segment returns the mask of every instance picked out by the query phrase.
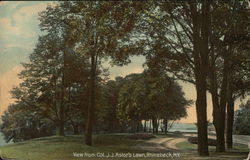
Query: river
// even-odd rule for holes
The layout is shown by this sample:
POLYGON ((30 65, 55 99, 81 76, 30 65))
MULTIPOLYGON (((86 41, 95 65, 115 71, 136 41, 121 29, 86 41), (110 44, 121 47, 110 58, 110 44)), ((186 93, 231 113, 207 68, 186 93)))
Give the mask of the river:
POLYGON ((3 134, 0 132, 0 146, 6 145, 8 143, 5 142, 3 134))

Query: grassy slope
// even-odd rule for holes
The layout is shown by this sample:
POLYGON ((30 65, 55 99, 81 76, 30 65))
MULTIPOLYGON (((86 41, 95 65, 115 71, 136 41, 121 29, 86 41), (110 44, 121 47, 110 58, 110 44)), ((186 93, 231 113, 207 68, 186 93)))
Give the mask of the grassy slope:
POLYGON ((59 137, 55 136, 36 139, 31 140, 23 142, 12 144, 2 147, 0 147, 1 154, 5 157, 12 158, 20 160, 70 160, 79 159, 73 157, 73 152, 79 153, 83 153, 85 152, 90 153, 103 152, 107 153, 114 152, 141 152, 140 150, 136 150, 131 147, 141 142, 141 141, 128 140, 125 136, 117 135, 101 135, 99 136, 94 136, 94 145, 95 146, 91 147, 84 145, 84 136, 73 136, 59 137))
MULTIPOLYGON (((73 152, 80 153, 98 153, 96 152, 113 153, 120 152, 125 153, 129 152, 140 153, 145 151, 137 149, 133 146, 140 144, 143 144, 143 141, 133 140, 128 139, 123 135, 95 135, 94 138, 94 145, 95 146, 91 147, 84 145, 84 136, 73 136, 59 137, 55 136, 36 139, 31 140, 19 143, 12 144, 2 147, 0 147, 1 155, 9 158, 13 158, 19 160, 76 160, 87 159, 85 158, 77 158, 73 156, 73 152)), ((248 149, 246 145, 238 145, 234 146, 234 149, 226 153, 219 154, 214 152, 215 147, 210 147, 210 157, 206 157, 202 158, 197 156, 196 151, 196 145, 185 142, 181 142, 176 146, 181 149, 181 158, 168 158, 166 159, 185 160, 237 160, 241 160, 246 157, 248 149)), ((115 158, 118 159, 127 159, 131 160, 134 159, 138 160, 142 160, 144 158, 115 158)), ((99 159, 97 160, 103 159, 110 160, 110 158, 89 158, 92 160, 99 159)), ((148 160, 152 160, 152 158, 147 158, 148 160)), ((164 135, 159 137, 165 137, 164 135)), ((153 158, 159 160, 159 158, 153 158)))

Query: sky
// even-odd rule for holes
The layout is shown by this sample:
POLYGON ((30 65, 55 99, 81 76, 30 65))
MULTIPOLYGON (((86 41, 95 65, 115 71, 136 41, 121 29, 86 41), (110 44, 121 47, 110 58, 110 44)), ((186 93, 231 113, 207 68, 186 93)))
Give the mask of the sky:
MULTIPOLYGON (((55 2, 37 1, 33 2, 25 1, 17 1, 13 2, 9 1, 0 2, 0 115, 6 110, 9 104, 15 102, 11 97, 9 92, 13 87, 18 85, 22 81, 18 78, 18 74, 22 69, 21 62, 27 62, 28 60, 29 54, 31 54, 37 42, 38 36, 42 34, 39 29, 38 13, 46 9, 46 7, 49 3, 53 3, 55 2)), ((111 79, 117 76, 125 76, 131 73, 140 73, 144 70, 142 66, 145 60, 141 55, 137 57, 132 57, 132 63, 126 66, 120 67, 109 67, 110 75, 111 79)), ((195 100, 196 94, 194 86, 188 83, 180 82, 180 84, 182 87, 186 98, 195 100)), ((188 123, 192 123, 196 122, 196 115, 195 106, 193 105, 188 108, 188 115, 186 118, 182 118, 179 122, 188 123)), ((207 100, 208 98, 208 118, 211 122, 212 116, 211 117, 212 110, 211 97, 208 93, 207 100)), ((236 109, 238 108, 239 102, 238 100, 236 103, 236 109)))

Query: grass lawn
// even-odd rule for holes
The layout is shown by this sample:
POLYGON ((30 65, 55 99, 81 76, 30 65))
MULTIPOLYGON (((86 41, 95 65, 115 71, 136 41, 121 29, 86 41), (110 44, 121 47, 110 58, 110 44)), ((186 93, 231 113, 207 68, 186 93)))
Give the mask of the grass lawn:
MULTIPOLYGON (((85 158, 78 158, 73 156, 73 153, 92 153, 101 152, 105 153, 118 152, 143 152, 139 150, 135 150, 134 146, 141 142, 140 140, 131 140, 122 135, 94 135, 94 143, 93 147, 91 147, 84 145, 84 136, 69 136, 61 137, 55 136, 35 139, 23 142, 12 144, 7 145, 3 147, 0 147, 1 155, 4 157, 16 159, 21 160, 64 160, 87 159, 85 158)), ((93 159, 95 158, 90 158, 93 159)))
MULTIPOLYGON (((210 148, 210 153, 211 157, 206 157, 202 158, 197 155, 196 149, 196 145, 186 142, 182 142, 176 145, 181 149, 180 154, 180 158, 142 158, 102 158, 96 158, 76 157, 73 156, 73 153, 83 154, 86 153, 90 154, 93 153, 97 156, 97 153, 104 153, 106 157, 106 155, 114 153, 126 153, 133 154, 131 153, 145 154, 146 151, 135 146, 137 145, 143 145, 145 141, 141 140, 134 140, 128 139, 126 135, 94 135, 94 145, 91 147, 84 145, 84 136, 68 136, 62 137, 56 136, 40 138, 18 143, 6 145, 7 146, 0 147, 0 152, 1 156, 6 158, 18 160, 78 160, 89 159, 94 160, 98 159, 113 160, 111 159, 120 160, 128 160, 126 159, 133 160, 152 160, 156 159, 158 160, 162 159, 181 160, 200 160, 198 159, 207 160, 241 160, 246 157, 248 150, 247 146, 243 145, 238 145, 234 146, 234 149, 226 153, 220 154, 214 152, 215 146, 210 148)), ((166 136, 162 135, 157 137, 163 138, 166 136)), ((178 150, 173 152, 178 153, 178 150)), ((170 153, 168 150, 166 153, 170 153)))
MULTIPOLYGON (((186 141, 185 142, 181 142, 176 145, 178 149, 179 147, 182 150, 192 150, 196 151, 197 147, 197 144, 193 144, 186 141)), ((228 150, 231 152, 235 152, 239 151, 244 152, 248 152, 249 150, 247 145, 241 144, 234 144, 233 149, 228 150)), ((216 146, 209 146, 209 151, 214 151, 216 150, 216 146)))
POLYGON ((217 153, 216 151, 216 147, 214 146, 209 146, 210 157, 199 157, 195 154, 197 149, 197 144, 192 144, 186 141, 185 142, 181 142, 176 145, 177 147, 183 151, 185 156, 183 156, 191 159, 189 160, 242 160, 246 158, 248 154, 249 150, 247 145, 239 144, 234 144, 233 149, 229 149, 224 153, 217 153))

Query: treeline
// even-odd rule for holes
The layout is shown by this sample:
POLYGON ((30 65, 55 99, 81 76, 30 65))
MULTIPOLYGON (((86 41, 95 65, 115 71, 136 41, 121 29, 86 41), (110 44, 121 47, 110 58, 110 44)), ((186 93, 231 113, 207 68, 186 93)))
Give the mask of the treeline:
MULTIPOLYGON (((11 104, 2 117, 1 132, 4 134, 6 141, 12 141, 16 142, 44 136, 72 134, 83 134, 85 129, 87 116, 87 109, 89 93, 87 82, 88 76, 77 74, 79 78, 85 78, 86 81, 77 81, 77 78, 69 74, 63 77, 68 80, 62 83, 62 74, 57 74, 57 79, 54 74, 48 75, 49 71, 54 69, 49 66, 48 63, 40 63, 43 62, 53 61, 45 55, 43 60, 40 59, 40 52, 34 56, 31 54, 30 59, 31 63, 22 64, 26 68, 18 75, 23 79, 22 83, 11 91, 12 95, 16 100, 15 104, 11 104), (32 57, 39 58, 39 62, 33 61, 32 57), (54 77, 53 80, 45 79, 48 77, 54 77), (64 112, 60 111, 64 108, 64 112)), ((139 74, 131 74, 124 77, 116 77, 115 80, 106 80, 107 76, 98 76, 98 84, 95 89, 96 94, 95 105, 96 109, 93 121, 94 125, 93 132, 97 133, 140 132, 150 132, 157 133, 160 127, 166 134, 168 130, 168 123, 179 119, 187 115, 186 109, 192 102, 185 99, 180 86, 171 78, 166 75, 150 71, 150 68, 139 74)), ((66 68, 57 68, 62 71, 66 71, 66 68)), ((73 63, 68 63, 68 67, 74 65, 73 63)))
MULTIPOLYGON (((152 90, 161 83, 153 82, 153 76, 157 79, 166 76, 192 83, 196 86, 196 105, 198 136, 198 155, 208 155, 207 120, 207 91, 212 95, 213 115, 213 123, 216 130, 217 144, 216 151, 225 152, 225 139, 228 148, 232 148, 232 134, 234 115, 234 100, 249 93, 250 62, 249 45, 250 38, 249 4, 245 1, 232 1, 223 3, 206 0, 197 3, 183 1, 174 3, 157 1, 143 2, 122 1, 112 2, 60 2, 55 6, 50 6, 40 14, 40 26, 45 35, 41 36, 31 58, 31 63, 24 64, 25 70, 20 74, 25 80, 20 87, 13 90, 20 105, 34 109, 31 115, 26 117, 34 117, 40 119, 39 115, 46 116, 58 126, 64 126, 65 120, 75 123, 84 123, 85 141, 87 145, 92 145, 92 136, 93 124, 97 119, 99 94, 101 93, 99 89, 105 81, 102 76, 106 72, 100 67, 104 60, 110 60, 111 65, 124 65, 129 63, 131 55, 144 55, 146 59, 146 64, 149 70, 144 73, 151 78, 124 84, 127 88, 119 91, 118 106, 123 120, 140 119, 147 119, 151 118, 156 127, 155 119, 175 114, 164 110, 169 106, 178 105, 179 101, 167 102, 172 105, 158 104, 168 96, 164 88, 169 85, 159 87, 161 95, 152 90), (85 120, 78 119, 74 114, 79 106, 85 107, 86 113, 76 112, 80 115, 84 114, 85 120), (137 110, 142 111, 149 109, 149 115, 138 114, 137 110), (161 114, 153 113, 161 109, 161 114), (132 96, 132 91, 139 92, 132 96), (143 99, 144 105, 139 104, 143 99), (225 138, 225 128, 227 133, 225 138)), ((63 135, 63 127, 59 127, 58 133, 63 135)), ((174 90, 179 90, 178 84, 174 90)), ((175 95, 181 95, 177 91, 175 95)))

